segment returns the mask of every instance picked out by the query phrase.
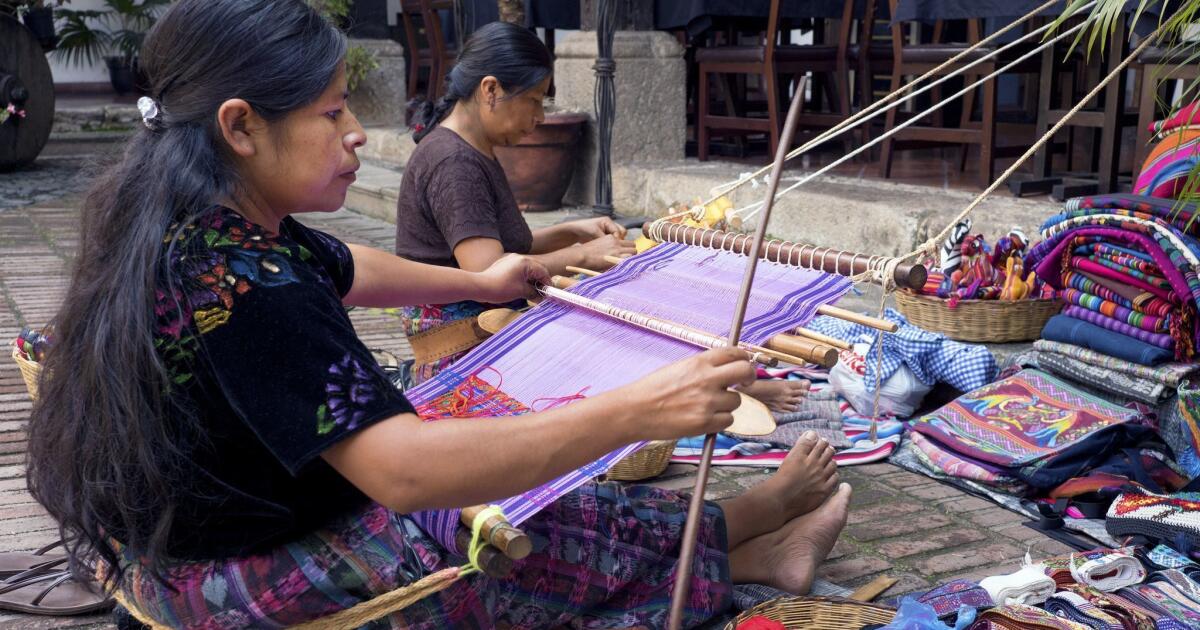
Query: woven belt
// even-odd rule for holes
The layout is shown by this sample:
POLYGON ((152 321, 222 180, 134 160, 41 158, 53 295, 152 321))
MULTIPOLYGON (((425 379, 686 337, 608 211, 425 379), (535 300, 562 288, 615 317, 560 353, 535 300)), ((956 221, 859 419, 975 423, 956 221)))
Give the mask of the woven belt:
POLYGON ((486 334, 478 327, 476 316, 452 322, 423 332, 407 336, 413 351, 415 365, 426 365, 471 349, 486 338, 486 334))

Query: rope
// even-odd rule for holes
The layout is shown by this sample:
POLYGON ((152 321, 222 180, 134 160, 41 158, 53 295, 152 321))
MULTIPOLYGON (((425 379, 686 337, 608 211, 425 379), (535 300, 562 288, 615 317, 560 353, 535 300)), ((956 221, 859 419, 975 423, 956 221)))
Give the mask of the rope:
MULTIPOLYGON (((292 630, 340 630, 359 627, 403 609, 424 598, 444 590, 462 578, 481 571, 478 555, 488 543, 483 540, 482 529, 487 520, 496 516, 505 517, 500 507, 493 505, 482 510, 473 518, 471 542, 467 552, 468 564, 455 567, 448 567, 424 577, 417 581, 324 617, 292 626, 292 630)), ((129 600, 119 588, 112 595, 135 619, 153 630, 173 630, 170 626, 159 623, 129 600)))
MULTIPOLYGON (((970 68, 1050 28, 1054 25, 1048 24, 966 64, 961 68, 942 77, 937 81, 899 101, 899 97, 923 81, 937 75, 943 70, 955 64, 979 48, 989 44, 1004 34, 1058 3, 1058 0, 1050 0, 1020 18, 981 40, 910 82, 904 85, 834 126, 785 156, 786 161, 798 156, 857 125, 865 117, 869 120, 964 72, 970 68)), ((769 171, 771 165, 767 165, 750 174, 743 176, 734 182, 719 185, 713 189, 713 197, 706 204, 725 194, 733 191, 769 171)), ((1096 3, 1092 2, 1078 8, 1074 15, 1088 9, 1096 3)))
POLYGON ((955 224, 965 218, 989 195, 1001 185, 1021 166, 1040 149, 1045 146, 1063 126, 1117 76, 1153 42, 1157 39, 1164 26, 1160 24, 1152 33, 1115 68, 1106 76, 1065 115, 1040 138, 991 184, 970 203, 936 235, 908 254, 901 256, 901 260, 936 253, 939 245, 949 234, 955 224))
MULTIPOLYGON (((1063 32, 1045 43, 1022 55, 1013 61, 965 87, 949 97, 935 104, 923 112, 903 122, 887 132, 838 159, 779 192, 775 195, 778 198, 818 177, 876 145, 906 128, 915 124, 923 117, 938 110, 979 86, 1014 67, 1029 58, 1052 46, 1060 40, 1085 27, 1088 23, 1084 22, 1063 32)), ((749 219, 755 213, 750 213, 744 218, 749 219)), ((1085 101, 1081 101, 1077 108, 1081 107, 1085 101)))

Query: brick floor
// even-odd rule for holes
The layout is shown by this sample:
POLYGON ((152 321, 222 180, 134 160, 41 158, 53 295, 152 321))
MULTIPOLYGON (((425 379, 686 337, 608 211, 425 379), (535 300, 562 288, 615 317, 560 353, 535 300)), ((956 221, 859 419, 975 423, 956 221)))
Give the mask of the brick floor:
MULTIPOLYGON (((1064 553, 1067 548, 1020 524, 1021 517, 954 489, 884 463, 844 469, 841 475, 857 489, 848 526, 830 561, 822 568, 821 575, 851 588, 884 573, 901 580, 884 597, 922 590, 959 576, 981 577, 990 572, 1013 571, 1028 547, 1036 554, 1064 553)), ((77 242, 77 196, 26 206, 0 208, 0 340, 10 341, 24 324, 41 325, 52 317, 64 292, 69 258, 77 242)), ((56 538, 53 521, 31 500, 25 488, 23 460, 30 403, 14 362, 0 359, 0 551, 31 550, 56 538)), ((390 250, 394 236, 392 225, 343 210, 332 214, 300 216, 301 221, 350 241, 390 250)), ((350 316, 368 346, 386 349, 404 358, 410 351, 392 313, 379 309, 355 309, 350 316)), ((0 629, 69 627, 112 628, 105 614, 53 620, 0 613, 0 629)), ((715 499, 734 495, 764 478, 762 469, 720 467, 714 472, 708 495, 715 499)), ((694 467, 673 464, 655 484, 666 488, 690 488, 694 467)), ((544 223, 563 218, 561 213, 531 217, 531 222, 544 223)))

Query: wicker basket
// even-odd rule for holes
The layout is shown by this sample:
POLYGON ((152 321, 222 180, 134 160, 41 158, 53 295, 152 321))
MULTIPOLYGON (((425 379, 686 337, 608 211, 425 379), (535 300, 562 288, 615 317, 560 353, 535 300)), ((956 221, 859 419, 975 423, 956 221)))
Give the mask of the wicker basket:
POLYGON ((11 356, 18 366, 29 393, 30 397, 36 401, 38 393, 37 386, 38 381, 41 370, 41 365, 22 357, 16 345, 13 343, 11 356))
POLYGON ((946 300, 938 297, 916 294, 905 289, 895 292, 896 302, 900 310, 911 323, 927 330, 942 333, 955 340, 974 342, 1013 342, 1037 339, 1046 322, 1063 308, 1061 300, 1039 299, 1013 301, 991 300, 962 300, 951 310, 946 300))
POLYGON ((639 450, 627 456, 615 464, 606 474, 604 478, 611 481, 639 481, 655 477, 661 474, 668 466, 676 444, 675 440, 652 441, 639 450))
POLYGON ((859 630, 866 624, 889 624, 897 614, 895 610, 884 606, 835 597, 800 596, 781 598, 765 602, 743 612, 725 626, 725 630, 735 630, 738 625, 757 615, 781 623, 790 630, 859 630))

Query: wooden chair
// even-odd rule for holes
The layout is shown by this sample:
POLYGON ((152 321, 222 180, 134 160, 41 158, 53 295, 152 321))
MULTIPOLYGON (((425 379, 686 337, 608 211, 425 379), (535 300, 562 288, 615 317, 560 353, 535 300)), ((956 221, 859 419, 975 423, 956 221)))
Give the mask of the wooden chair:
MULTIPOLYGON (((993 78, 981 86, 981 120, 977 123, 970 121, 974 98, 964 98, 962 119, 958 128, 947 128, 936 123, 925 126, 915 125, 905 128, 882 143, 881 158, 881 173, 883 177, 890 177, 895 151, 908 148, 924 148, 933 145, 961 145, 965 151, 967 145, 980 145, 979 185, 986 186, 992 182, 996 158, 1000 156, 995 145, 996 133, 996 83, 993 78)), ((891 27, 893 67, 890 88, 894 90, 900 88, 906 75, 920 75, 935 68, 980 40, 979 20, 968 20, 968 43, 907 44, 905 30, 906 24, 893 22, 891 27)), ((973 67, 964 79, 971 81, 994 71, 1017 56, 1011 49, 1001 56, 991 58, 973 67)), ((978 49, 962 62, 944 69, 946 74, 988 54, 994 48, 984 47, 978 49)), ((889 131, 897 126, 898 109, 892 109, 887 113, 884 131, 889 131)), ((1037 63, 1023 63, 1009 72, 1037 72, 1037 63)), ((898 0, 888 0, 892 16, 897 14, 898 0)))
MULTIPOLYGON (((1200 65, 1193 63, 1183 63, 1190 58, 1191 52, 1178 53, 1171 55, 1168 49, 1152 47, 1144 51, 1135 62, 1137 89, 1139 102, 1135 154, 1133 169, 1136 175, 1149 152, 1152 135, 1149 126, 1158 119, 1158 95, 1164 83, 1169 85, 1177 80, 1193 81, 1200 78, 1200 65)), ((1163 102, 1170 102, 1169 98, 1163 102)))
POLYGON ((779 44, 781 27, 780 0, 771 0, 766 29, 761 44, 749 46, 732 45, 701 48, 695 51, 698 73, 697 116, 697 156, 702 161, 708 160, 710 139, 714 130, 742 134, 765 133, 768 137, 770 154, 774 154, 778 145, 782 122, 781 105, 787 92, 780 89, 780 75, 796 76, 810 72, 829 76, 827 95, 832 111, 827 113, 804 111, 798 122, 803 126, 830 127, 850 114, 850 98, 847 50, 853 14, 854 0, 846 0, 836 44, 793 45, 779 44), (767 117, 738 116, 734 111, 722 116, 710 114, 709 97, 710 77, 714 74, 761 76, 766 100, 767 117))
POLYGON ((425 88, 429 86, 433 79, 434 73, 433 51, 429 43, 430 39, 422 6, 421 0, 401 0, 401 10, 399 14, 409 55, 408 63, 407 94, 410 99, 424 92, 427 98, 429 90, 421 88, 421 71, 426 70, 426 78, 425 88))
POLYGON ((428 93, 431 100, 442 96, 445 88, 444 83, 446 76, 455 62, 458 51, 446 39, 442 28, 441 11, 449 11, 453 15, 454 5, 453 0, 419 0, 427 29, 429 42, 431 48, 432 70, 428 93))

